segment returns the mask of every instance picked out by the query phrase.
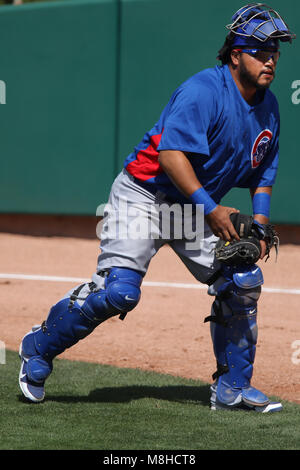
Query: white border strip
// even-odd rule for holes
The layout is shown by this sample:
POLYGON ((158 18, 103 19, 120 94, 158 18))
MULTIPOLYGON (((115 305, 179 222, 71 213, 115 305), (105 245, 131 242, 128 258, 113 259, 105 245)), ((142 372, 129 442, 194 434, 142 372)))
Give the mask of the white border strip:
MULTIPOLYGON (((19 274, 13 273, 0 273, 0 279, 27 280, 41 281, 56 282, 70 282, 79 283, 90 282, 91 278, 86 279, 82 278, 57 276, 41 275, 19 274)), ((207 286, 205 285, 193 283, 165 282, 144 281, 142 285, 145 287, 162 287, 183 289, 190 289, 207 290, 207 286)), ((279 288, 267 287, 262 287, 263 291, 267 293, 273 293, 295 295, 300 295, 300 289, 279 288)))

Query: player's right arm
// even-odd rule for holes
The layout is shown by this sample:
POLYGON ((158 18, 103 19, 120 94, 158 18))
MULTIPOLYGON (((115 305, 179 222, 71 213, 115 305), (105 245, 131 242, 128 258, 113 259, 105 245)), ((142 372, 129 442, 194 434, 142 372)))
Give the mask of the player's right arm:
MULTIPOLYGON (((160 165, 172 182, 182 194, 189 199, 201 188, 205 191, 201 183, 198 179, 190 162, 183 151, 171 150, 162 150, 159 154, 159 161, 160 165)), ((215 235, 225 240, 240 239, 232 224, 229 215, 234 212, 240 212, 234 208, 214 204, 211 208, 212 210, 205 215, 206 220, 212 231, 215 235)))

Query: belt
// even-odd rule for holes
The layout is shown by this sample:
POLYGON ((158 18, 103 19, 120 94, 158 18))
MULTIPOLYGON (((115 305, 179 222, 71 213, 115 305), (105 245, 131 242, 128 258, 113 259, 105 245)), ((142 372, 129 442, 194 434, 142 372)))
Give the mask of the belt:
POLYGON ((141 187, 149 192, 153 195, 157 195, 156 194, 158 191, 156 187, 153 184, 144 182, 134 177, 132 177, 135 184, 139 185, 141 187))

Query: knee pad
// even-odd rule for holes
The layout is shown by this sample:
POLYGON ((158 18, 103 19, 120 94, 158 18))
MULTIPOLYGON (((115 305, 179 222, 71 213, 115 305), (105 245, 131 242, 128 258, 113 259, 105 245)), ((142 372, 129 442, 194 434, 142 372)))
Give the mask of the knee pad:
POLYGON ((222 270, 222 275, 208 290, 209 295, 214 295, 218 301, 223 301, 229 308, 233 314, 249 315, 256 313, 257 303, 261 293, 261 286, 264 282, 262 271, 257 265, 248 266, 235 268, 228 266, 224 266, 222 270))
POLYGON ((106 288, 108 301, 121 313, 128 312, 134 309, 140 300, 141 292, 140 288, 142 280, 142 275, 139 273, 130 269, 120 268, 112 268, 108 276, 106 282, 106 288))
POLYGON ((226 382, 229 387, 245 387, 249 386, 253 371, 253 367, 257 338, 257 304, 261 291, 261 286, 263 283, 263 276, 259 267, 255 265, 240 268, 225 267, 223 270, 223 276, 218 279, 214 285, 209 288, 209 294, 217 296, 212 308, 212 316, 207 319, 212 321, 211 326, 211 333, 218 369, 212 378, 217 378, 221 376, 222 381, 226 382))
POLYGON ((135 270, 124 268, 117 268, 115 267, 110 270, 105 280, 104 289, 100 289, 99 291, 89 294, 81 308, 84 313, 95 320, 101 320, 105 315, 105 317, 119 314, 122 315, 134 309, 139 302, 141 293, 140 287, 142 282, 142 275, 135 270))

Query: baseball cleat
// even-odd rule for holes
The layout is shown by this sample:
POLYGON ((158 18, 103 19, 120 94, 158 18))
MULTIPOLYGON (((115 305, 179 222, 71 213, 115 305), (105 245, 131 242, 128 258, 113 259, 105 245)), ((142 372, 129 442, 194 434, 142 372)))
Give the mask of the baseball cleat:
POLYGON ((22 362, 19 377, 19 384, 22 392, 24 396, 28 399, 33 402, 40 402, 44 400, 45 395, 44 386, 44 382, 38 383, 33 381, 29 379, 27 372, 27 363, 25 358, 21 358, 22 362))
POLYGON ((50 374, 52 370, 52 364, 44 360, 42 356, 39 355, 35 348, 33 333, 41 326, 34 326, 30 332, 25 335, 20 345, 19 352, 19 356, 21 360, 21 366, 19 376, 19 386, 24 396, 32 402, 38 403, 44 400, 45 394, 44 386, 45 380, 50 374))
POLYGON ((277 412, 282 410, 284 408, 280 402, 271 402, 267 399, 259 404, 246 398, 247 394, 254 392, 254 396, 263 393, 251 387, 246 388, 244 394, 242 390, 240 396, 234 403, 230 404, 226 404, 221 402, 217 397, 217 384, 215 383, 210 386, 211 394, 210 402, 212 411, 219 410, 236 411, 240 410, 249 411, 253 411, 262 413, 277 412))

